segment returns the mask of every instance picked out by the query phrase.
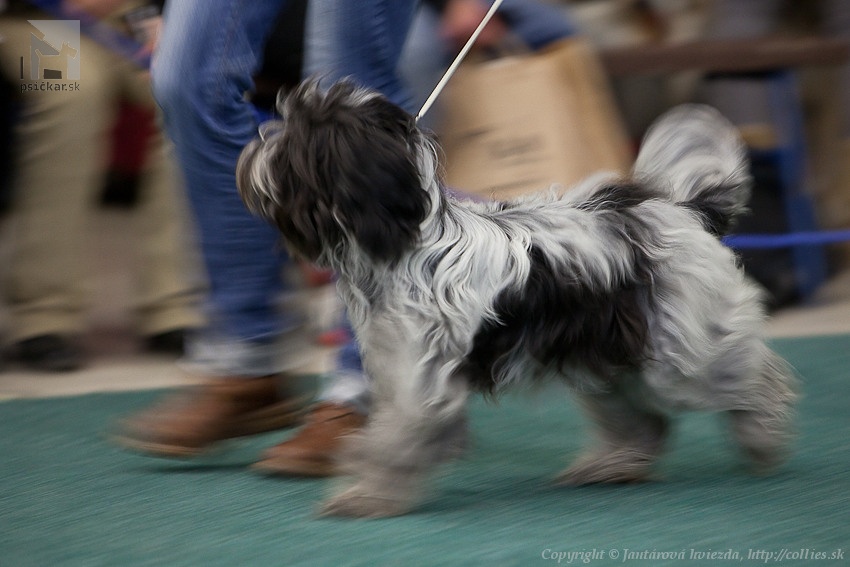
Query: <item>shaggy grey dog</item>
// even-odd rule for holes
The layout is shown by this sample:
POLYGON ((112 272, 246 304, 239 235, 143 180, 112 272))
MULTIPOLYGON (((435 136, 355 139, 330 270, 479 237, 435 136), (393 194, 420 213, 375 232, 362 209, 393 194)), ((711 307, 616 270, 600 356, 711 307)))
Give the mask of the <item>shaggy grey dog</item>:
POLYGON ((719 240, 746 206, 750 186, 743 147, 731 125, 709 107, 687 106, 673 110, 651 128, 629 179, 600 174, 559 195, 552 191, 508 202, 473 203, 454 198, 441 186, 436 145, 407 113, 374 92, 342 82, 324 92, 309 80, 279 103, 282 120, 263 127, 262 137, 245 148, 237 172, 240 193, 250 209, 277 224, 292 252, 338 273, 340 293, 347 307, 374 390, 374 407, 366 429, 350 439, 343 459, 352 481, 324 504, 324 513, 346 516, 375 517, 406 513, 420 500, 427 474, 436 464, 456 454, 465 440, 465 408, 470 391, 496 394, 511 386, 555 379, 571 385, 599 437, 558 479, 567 485, 643 481, 663 449, 672 416, 686 409, 725 412, 737 443, 760 469, 772 469, 787 456, 795 397, 791 371, 764 343, 759 290, 747 280, 735 257, 719 240))

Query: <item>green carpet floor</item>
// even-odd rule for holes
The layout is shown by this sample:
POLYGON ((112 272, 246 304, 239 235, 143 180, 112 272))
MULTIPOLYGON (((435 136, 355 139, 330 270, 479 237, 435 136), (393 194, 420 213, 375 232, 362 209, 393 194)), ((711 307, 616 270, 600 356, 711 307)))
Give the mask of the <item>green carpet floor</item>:
POLYGON ((763 564, 767 553, 782 553, 785 564, 850 565, 850 335, 777 341, 774 346, 795 366, 805 382, 800 421, 801 437, 795 457, 778 475, 768 478, 748 477, 717 416, 691 415, 679 421, 671 447, 659 468, 664 481, 634 486, 557 488, 548 481, 580 450, 585 427, 565 393, 554 389, 533 398, 508 397, 495 407, 476 399, 472 409, 474 445, 467 458, 447 468, 427 501, 414 515, 386 520, 360 521, 315 518, 314 510, 329 484, 315 480, 276 480, 256 476, 246 469, 259 453, 286 434, 268 435, 231 444, 228 450, 196 462, 171 462, 124 453, 104 441, 103 432, 113 421, 153 399, 154 393, 112 394, 0 403, 0 567, 51 566, 180 566, 483 565, 494 566, 558 564, 593 564, 682 565, 763 564), (732 562, 700 554, 738 553, 732 562), (815 552, 835 557, 812 562, 815 552), (570 558, 567 553, 585 551, 589 556, 570 558))

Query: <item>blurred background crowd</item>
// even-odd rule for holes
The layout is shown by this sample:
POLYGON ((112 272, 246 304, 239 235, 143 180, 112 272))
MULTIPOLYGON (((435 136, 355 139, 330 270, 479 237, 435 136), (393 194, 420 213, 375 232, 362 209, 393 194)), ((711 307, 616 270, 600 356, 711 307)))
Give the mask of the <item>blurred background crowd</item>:
MULTIPOLYGON (((166 136, 161 131, 146 64, 155 40, 162 3, 133 0, 67 0, 46 2, 0 0, 0 306, 0 332, 5 366, 57 371, 77 370, 88 362, 85 337, 98 323, 98 304, 111 299, 108 282, 120 281, 133 294, 120 297, 141 351, 172 356, 182 355, 186 337, 203 324, 206 284, 183 184, 166 136), (29 22, 57 19, 57 14, 76 15, 82 23, 78 59, 29 22), (50 75, 25 76, 24 62, 44 60, 44 71, 65 72, 55 83, 80 83, 80 90, 28 90, 27 84, 50 81, 50 75), (56 57, 77 60, 80 73, 56 63, 56 57), (128 242, 130 249, 95 246, 91 242, 128 242), (105 248, 122 257, 96 257, 105 248)), ((559 41, 578 38, 593 47, 617 105, 615 117, 634 148, 653 119, 675 104, 696 101, 712 103, 733 120, 754 152, 780 144, 762 71, 732 78, 699 67, 652 74, 611 71, 612 53, 713 41, 770 38, 850 39, 850 3, 844 1, 706 0, 510 0, 480 39, 476 61, 549 48, 559 41)), ((814 208, 815 229, 850 229, 850 64, 845 53, 828 62, 787 63, 800 81, 799 104, 804 127, 805 193, 814 208)), ((400 70, 416 104, 421 103, 487 8, 483 0, 422 1, 407 40, 400 70)), ((291 2, 267 44, 252 99, 259 112, 270 111, 279 88, 297 84, 303 69, 306 0, 291 2)), ((778 180, 783 163, 755 160, 756 187, 751 216, 741 230, 755 232, 781 232, 789 228, 778 180)), ((794 260, 787 249, 746 253, 746 268, 767 288, 773 309, 803 300, 795 279, 794 260)), ((315 288, 332 283, 332 276, 301 265, 289 275, 297 287, 315 288)), ((824 249, 829 277, 840 275, 850 263, 846 245, 836 244, 824 249)), ((333 319, 314 329, 314 340, 333 346, 347 339, 333 319)), ((439 135, 445 127, 440 101, 426 123, 439 135)), ((576 114, 577 127, 586 118, 576 114)))

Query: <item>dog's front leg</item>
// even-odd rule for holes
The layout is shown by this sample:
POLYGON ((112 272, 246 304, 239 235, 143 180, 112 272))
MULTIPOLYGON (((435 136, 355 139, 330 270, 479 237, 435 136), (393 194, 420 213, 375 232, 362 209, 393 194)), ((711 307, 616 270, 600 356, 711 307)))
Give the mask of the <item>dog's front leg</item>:
POLYGON ((452 429, 465 428, 465 420, 460 418, 452 425, 439 428, 424 427, 422 422, 418 423, 394 412, 384 411, 374 414, 369 426, 359 435, 350 439, 347 449, 342 457, 344 470, 353 474, 354 482, 329 498, 324 504, 321 511, 322 515, 367 518, 375 518, 401 515, 411 511, 422 498, 429 472, 441 461, 460 450, 446 445, 465 435, 455 433, 452 429))
POLYGON ((323 504, 322 515, 371 518, 400 515, 408 512, 421 500, 428 474, 437 464, 461 452, 466 439, 466 421, 465 406, 467 391, 466 382, 457 377, 449 378, 444 385, 435 385, 434 374, 420 373, 411 380, 409 376, 396 376, 391 388, 385 380, 376 386, 376 401, 369 423, 361 433, 350 438, 341 458, 342 469, 353 475, 353 483, 336 493, 323 504))

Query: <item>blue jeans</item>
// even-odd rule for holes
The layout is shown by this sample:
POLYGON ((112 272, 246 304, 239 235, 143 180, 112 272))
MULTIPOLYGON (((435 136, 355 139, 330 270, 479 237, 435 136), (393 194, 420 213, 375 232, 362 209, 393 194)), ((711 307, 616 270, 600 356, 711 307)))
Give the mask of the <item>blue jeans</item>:
POLYGON ((417 0, 310 0, 305 37, 305 75, 320 75, 324 84, 330 84, 340 79, 348 77, 363 85, 379 91, 396 104, 412 112, 409 94, 398 72, 399 61, 416 8, 417 0))
MULTIPOLYGON (((372 0, 368 2, 355 2, 351 0, 310 0, 306 30, 304 75, 319 75, 326 86, 342 78, 349 77, 366 86, 377 89, 394 102, 412 113, 412 100, 398 70, 400 58, 417 3, 412 0, 372 0), (335 33, 328 33, 325 26, 335 29, 335 33)), ((335 371, 329 378, 319 395, 319 400, 350 405, 365 415, 368 411, 370 400, 368 379, 363 369, 357 341, 353 339, 340 348, 335 371)), ((351 331, 347 320, 345 326, 351 331)))
MULTIPOLYGON (((246 102, 243 94, 251 90, 265 40, 286 0, 181 0, 167 3, 165 23, 152 70, 154 93, 163 110, 165 129, 175 145, 195 217, 210 288, 208 300, 209 326, 190 347, 190 356, 205 374, 228 376, 261 376, 287 369, 289 362, 280 358, 280 338, 299 323, 293 315, 279 312, 278 301, 283 288, 282 270, 286 260, 276 229, 248 213, 241 201, 235 185, 235 167, 242 148, 257 134, 257 123, 251 106, 246 102)), ((404 91, 395 77, 393 50, 398 54, 409 22, 413 2, 398 0, 315 0, 308 11, 307 72, 326 74, 328 78, 347 76, 399 98, 404 91), (323 17, 323 10, 336 9, 335 18, 323 17)))

